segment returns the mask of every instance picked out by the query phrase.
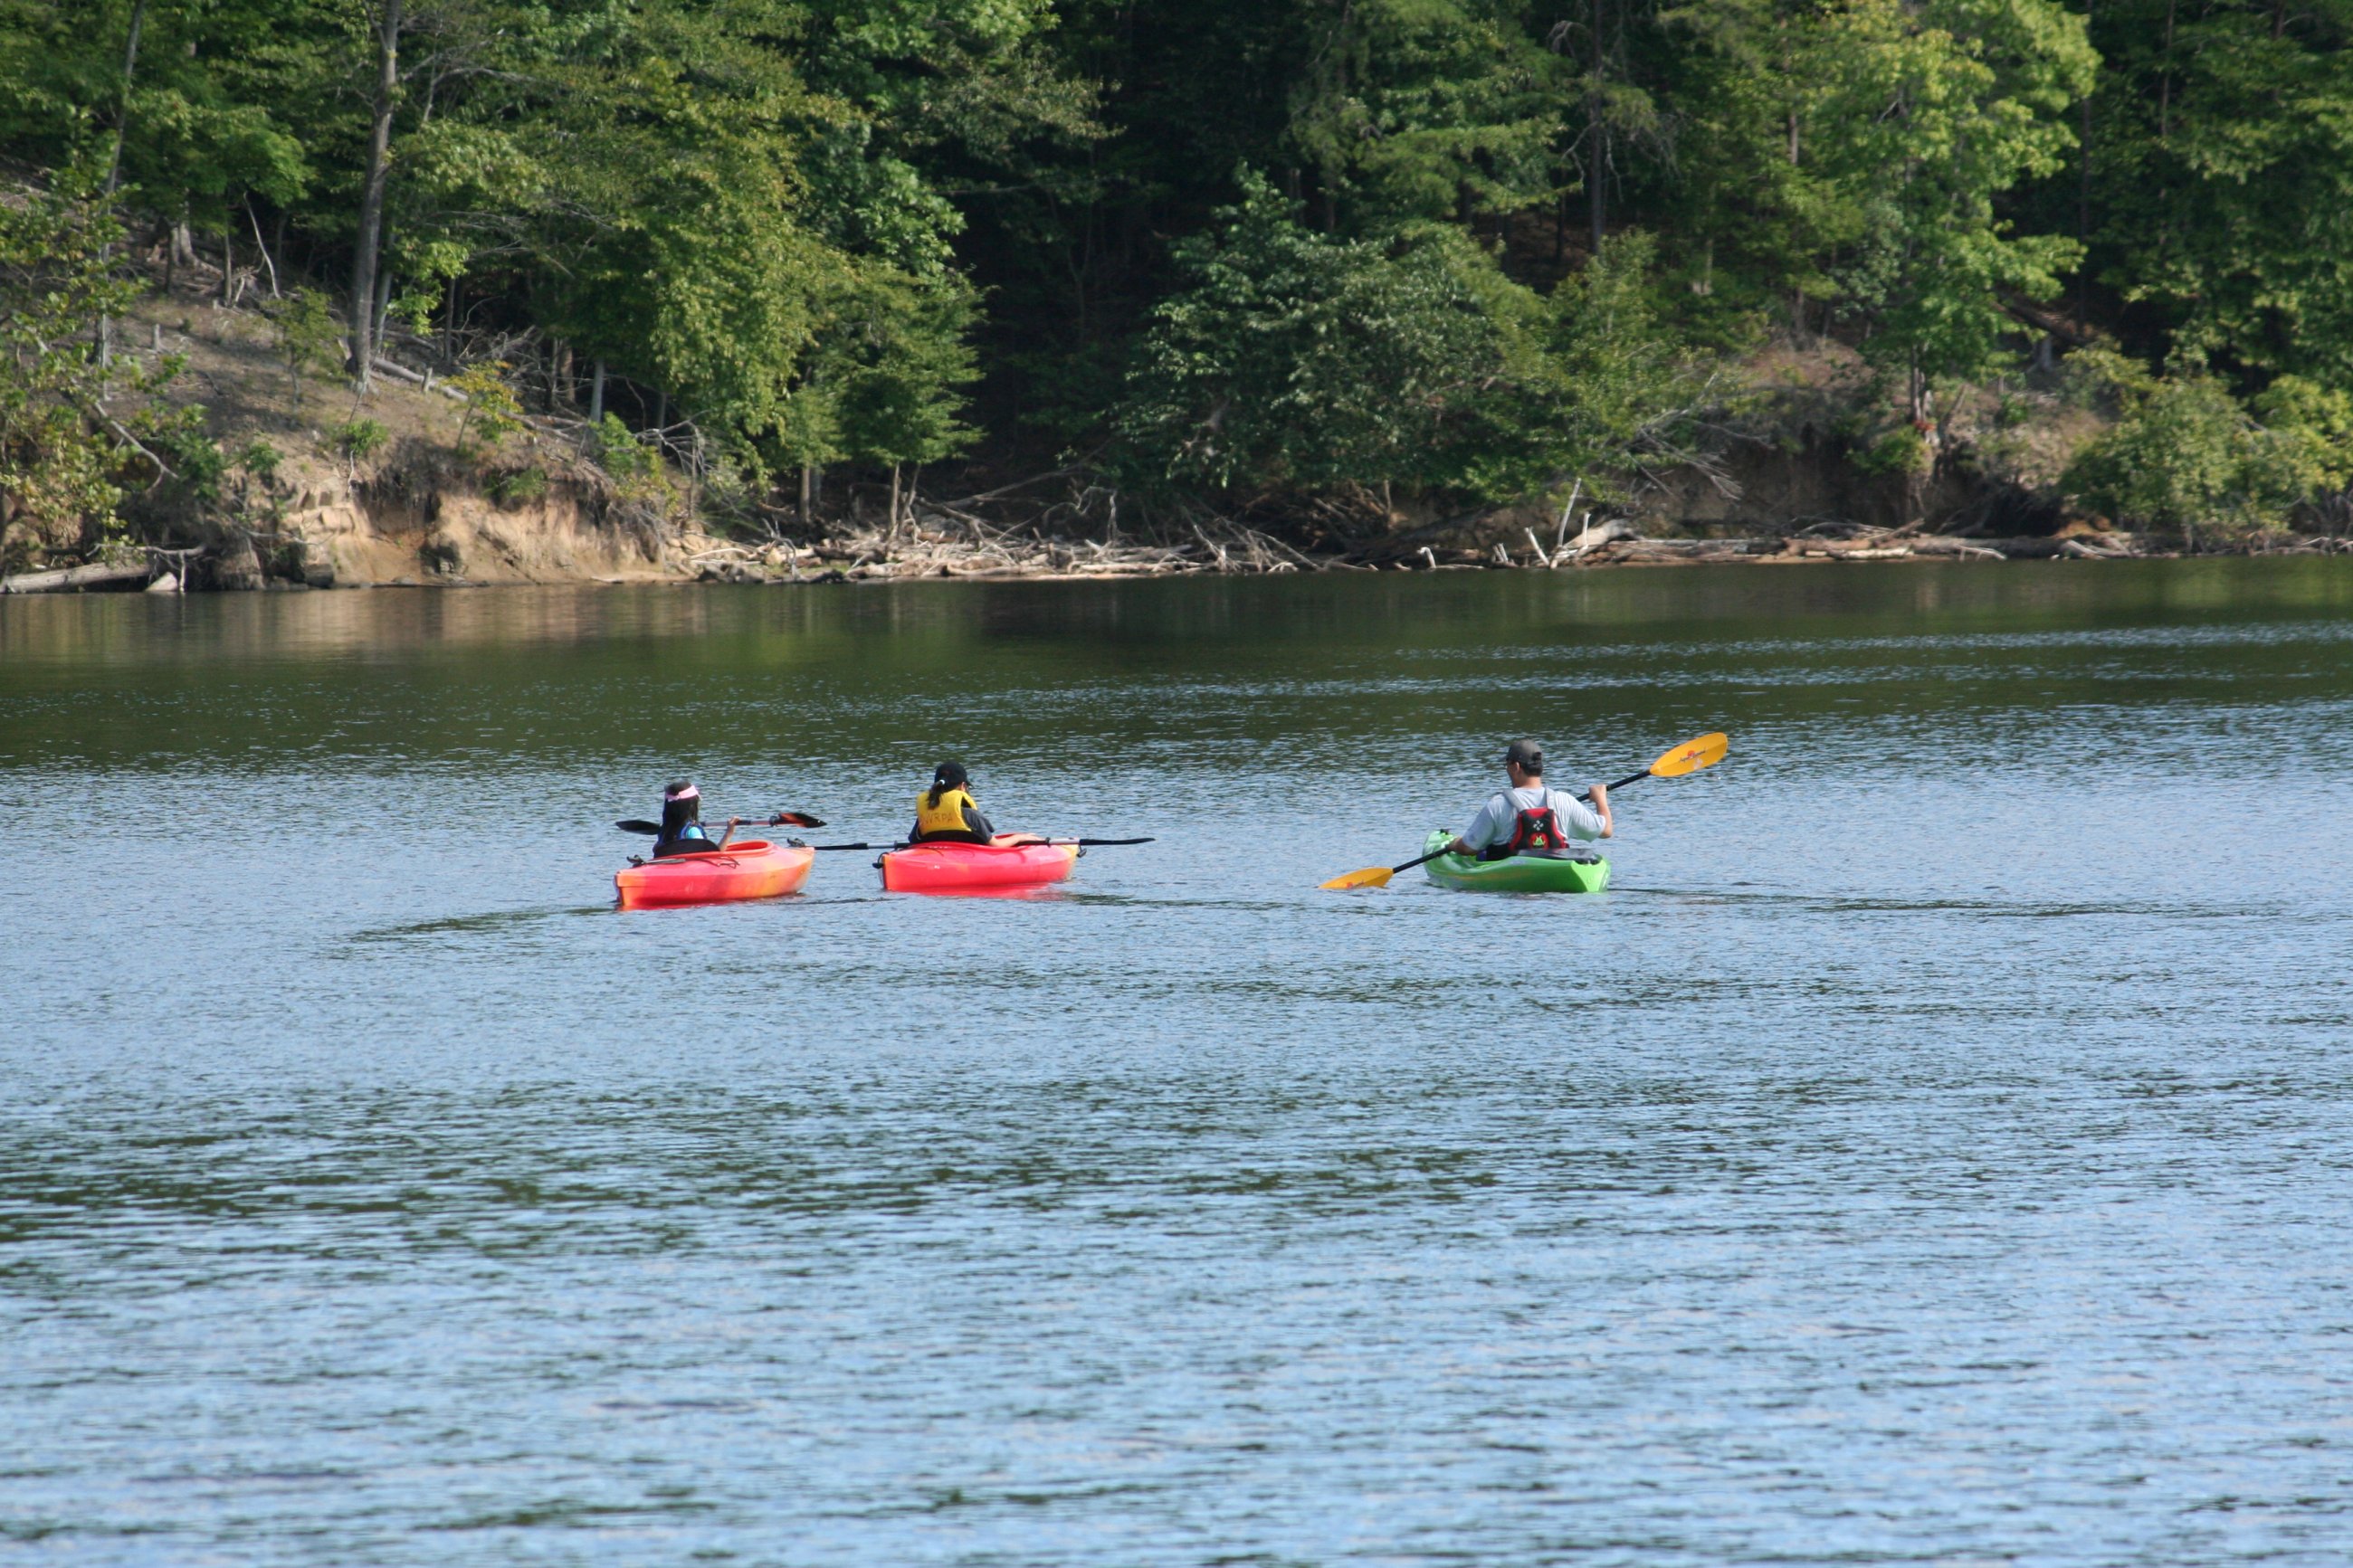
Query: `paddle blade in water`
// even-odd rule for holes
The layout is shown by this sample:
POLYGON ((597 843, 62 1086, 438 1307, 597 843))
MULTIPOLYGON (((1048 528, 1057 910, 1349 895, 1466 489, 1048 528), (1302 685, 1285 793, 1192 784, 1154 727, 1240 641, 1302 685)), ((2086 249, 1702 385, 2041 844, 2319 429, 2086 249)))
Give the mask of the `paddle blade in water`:
POLYGON ((1328 880, 1319 885, 1322 889, 1348 889, 1370 887, 1377 888, 1387 886, 1394 874, 1392 868, 1376 867, 1354 871, 1328 880))
POLYGON ((1673 748, 1660 757, 1650 768, 1651 776, 1664 778, 1679 776, 1714 765, 1724 758, 1728 749, 1728 737, 1721 731, 1703 736, 1673 748))

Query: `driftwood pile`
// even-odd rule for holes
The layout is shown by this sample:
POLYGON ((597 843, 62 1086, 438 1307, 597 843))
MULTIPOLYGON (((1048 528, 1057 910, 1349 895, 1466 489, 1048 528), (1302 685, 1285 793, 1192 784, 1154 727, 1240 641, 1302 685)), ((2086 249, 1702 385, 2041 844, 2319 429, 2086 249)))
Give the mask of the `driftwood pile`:
POLYGON ((2125 559, 2148 553, 2136 536, 2118 532, 2059 537, 1969 538, 1841 522, 1814 525, 1791 535, 1705 539, 1648 539, 1623 519, 1588 524, 1572 538, 1564 531, 1549 550, 1532 530, 1522 530, 1525 550, 1498 541, 1484 552, 1423 547, 1389 563, 1399 569, 1466 570, 1481 568, 1559 569, 1611 565, 1680 564, 1727 562, 1883 561, 1906 559, 2000 560, 2035 558, 2125 559))
MULTIPOLYGON (((2139 535, 2119 531, 1991 538, 1959 536, 1848 523, 1819 524, 1788 536, 1650 540, 1622 519, 1594 523, 1547 546, 1532 530, 1522 530, 1523 547, 1497 541, 1483 551, 1382 539, 1343 553, 1311 555, 1251 527, 1227 520, 1187 521, 1181 536, 1122 537, 1114 525, 1098 538, 1075 537, 1035 521, 1002 526, 950 509, 927 507, 892 527, 865 525, 813 542, 721 543, 691 555, 687 566, 703 581, 755 583, 972 578, 1095 578, 1342 571, 1563 570, 1614 565, 1669 565, 1746 561, 1760 563, 2134 559, 2158 553, 2139 535)), ((2264 552, 2353 553, 2353 540, 2310 538, 2280 542, 2264 552)))
POLYGON ((1996 561, 2034 558, 2126 559, 2148 553, 2136 535, 2116 532, 2054 537, 1978 538, 1926 533, 1915 526, 1893 529, 1846 523, 1817 524, 1788 536, 1690 540, 1646 540, 1621 523, 1603 526, 1617 531, 1599 537, 1589 528, 1566 551, 1547 553, 1531 534, 1529 558, 1523 563, 1503 545, 1495 546, 1495 564, 1539 566, 1683 563, 1745 559, 1778 562, 1929 559, 1996 561))
POLYGON ((1166 528, 1146 538, 1122 537, 1113 518, 1101 538, 1074 538, 1043 521, 1001 526, 944 505, 924 505, 891 525, 866 524, 804 544, 787 541, 723 544, 689 554, 688 564, 702 580, 729 582, 886 581, 923 579, 1050 578, 1089 579, 1197 574, 1264 574, 1349 568, 1348 562, 1312 557, 1257 530, 1226 520, 1191 521, 1176 538, 1166 528))

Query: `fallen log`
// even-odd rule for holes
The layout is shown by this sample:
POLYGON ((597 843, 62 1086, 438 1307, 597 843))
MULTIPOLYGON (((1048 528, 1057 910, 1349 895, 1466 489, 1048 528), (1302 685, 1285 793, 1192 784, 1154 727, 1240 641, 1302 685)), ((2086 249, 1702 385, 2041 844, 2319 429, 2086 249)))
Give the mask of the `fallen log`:
POLYGON ((1976 559, 2001 561, 2009 558, 2000 551, 1950 536, 1926 536, 1914 541, 1915 553, 1922 556, 1937 555, 1950 556, 1960 559, 1976 559))
POLYGON ((154 574, 154 567, 143 562, 125 564, 91 564, 62 569, 20 574, 0 579, 0 595, 19 595, 69 591, 106 584, 146 580, 154 574))
POLYGON ((2063 553, 2073 558, 2101 560, 2116 560, 2133 558, 2138 552, 2131 548, 2097 548, 2081 537, 2070 537, 2061 542, 2063 553))
POLYGON ((430 374, 417 372, 385 358, 376 357, 372 360, 374 369, 454 401, 465 401, 463 394, 436 381, 430 374))
POLYGON ((1639 531, 1626 521, 1614 519, 1599 524, 1590 524, 1568 541, 1566 553, 1555 552, 1554 564, 1565 560, 1581 560, 1596 550, 1616 541, 1639 538, 1639 531))

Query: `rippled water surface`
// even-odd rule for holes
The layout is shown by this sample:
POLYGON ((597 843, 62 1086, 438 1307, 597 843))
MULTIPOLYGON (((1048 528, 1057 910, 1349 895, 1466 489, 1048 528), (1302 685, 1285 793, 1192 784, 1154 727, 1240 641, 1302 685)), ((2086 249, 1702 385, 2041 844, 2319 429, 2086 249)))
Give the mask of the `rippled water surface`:
POLYGON ((2353 563, 2260 561, 787 590, 537 590, 0 601, 0 809, 12 856, 0 1036, 0 1563, 295 1564, 739 1562, 786 1565, 2339 1562, 2353 1554, 2353 563), (1064 893, 1025 901, 882 896, 863 854, 823 855, 805 896, 761 905, 617 915, 608 880, 666 777, 690 771, 717 811, 818 810, 821 842, 891 836, 943 754, 962 754, 1001 826, 1158 839, 1091 853, 1064 893), (1734 751, 1715 772, 1624 792, 1614 891, 1590 900, 1314 890, 1336 871, 1404 858, 1491 791, 1505 739, 1545 736, 1561 783, 1620 776, 1684 736, 1723 727, 1734 751))

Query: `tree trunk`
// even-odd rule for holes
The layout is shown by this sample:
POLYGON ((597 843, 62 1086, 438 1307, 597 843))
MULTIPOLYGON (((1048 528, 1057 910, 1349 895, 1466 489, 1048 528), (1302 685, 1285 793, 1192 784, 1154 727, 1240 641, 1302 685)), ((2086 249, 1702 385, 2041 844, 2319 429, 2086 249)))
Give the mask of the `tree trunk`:
POLYGON ((2177 6, 2173 0, 2168 0, 2162 40, 2162 65, 2160 70, 2159 91, 2158 140, 2162 146, 2169 138, 2170 69, 2171 53, 2174 44, 2177 6))
POLYGON ((91 585, 131 581, 150 576, 154 570, 143 561, 136 564, 95 564, 22 574, 0 578, 0 595, 34 594, 72 590, 91 585))
POLYGON ((234 287, 235 271, 233 223, 225 221, 223 235, 223 273, 220 293, 220 302, 223 308, 233 309, 236 303, 234 287))
MULTIPOLYGON (((121 97, 118 108, 117 124, 104 189, 110 198, 117 191, 127 129, 130 98, 135 77, 135 66, 147 0, 136 0, 132 16, 122 69, 121 97)), ((101 368, 111 366, 111 318, 102 314, 99 322, 100 357, 101 368)))
MULTIPOLYGON (((2078 242, 2083 253, 2078 263, 2079 271, 2076 303, 2076 326, 2079 342, 2087 335, 2088 296, 2091 265, 2088 247, 2089 210, 2091 202, 2092 110, 2092 92, 2084 93, 2080 108, 2078 217, 2078 242)), ((2087 33, 2093 22, 2095 6, 2093 0, 2086 0, 2084 15, 2087 33)))
POLYGON ((121 87, 116 130, 105 186, 106 194, 111 196, 118 190, 121 163, 125 143, 131 95, 135 77, 135 68, 147 0, 134 0, 121 75, 121 87))
POLYGON ((275 299, 280 298, 280 285, 273 258, 269 248, 263 241, 258 217, 253 212, 248 195, 244 205, 256 238, 258 251, 269 277, 270 298, 275 299))
POLYGON ((1588 180, 1590 241, 1593 252, 1597 257, 1606 230, 1605 185, 1609 157, 1609 142, 1602 89, 1606 68, 1603 0, 1592 0, 1593 81, 1588 94, 1588 110, 1595 141, 1588 180))
POLYGON ((604 413, 606 363, 598 357, 594 365, 590 406, 588 413, 588 422, 592 427, 601 425, 604 413))
POLYGON ((398 45, 404 0, 384 0, 377 37, 377 77, 373 105, 371 132, 361 200, 350 293, 351 321, 351 367, 359 390, 368 390, 375 351, 375 303, 392 121, 398 94, 398 45))
POLYGON ((389 268, 380 267, 377 279, 372 316, 372 331, 371 338, 374 353, 380 353, 385 338, 394 279, 389 268))

